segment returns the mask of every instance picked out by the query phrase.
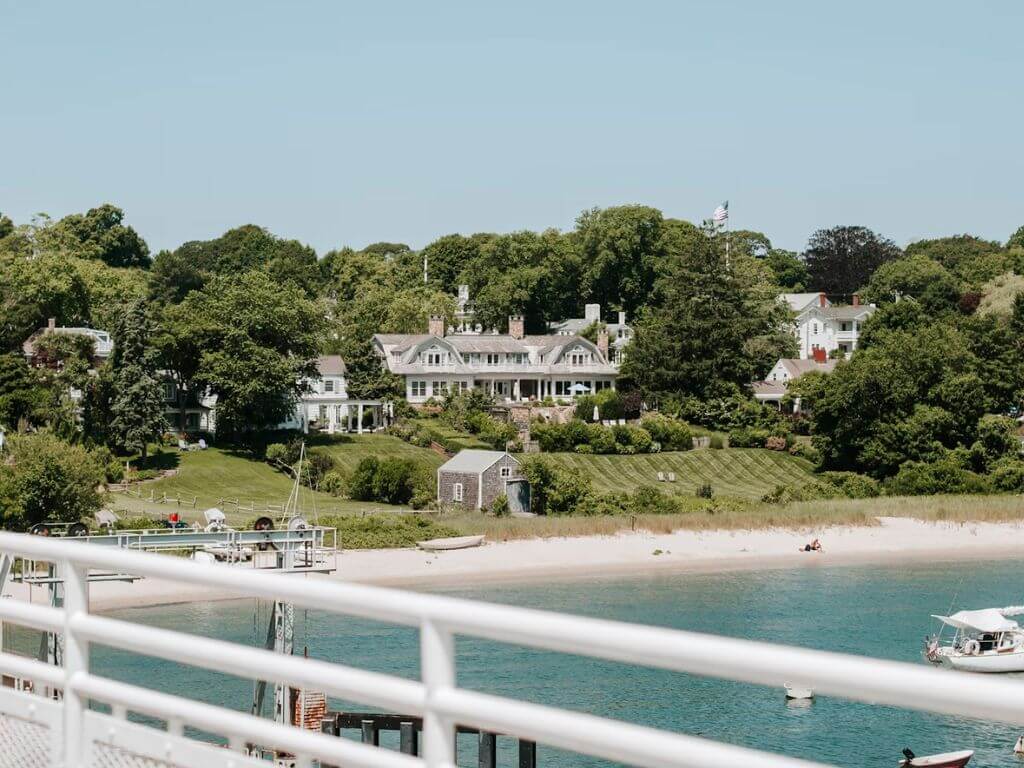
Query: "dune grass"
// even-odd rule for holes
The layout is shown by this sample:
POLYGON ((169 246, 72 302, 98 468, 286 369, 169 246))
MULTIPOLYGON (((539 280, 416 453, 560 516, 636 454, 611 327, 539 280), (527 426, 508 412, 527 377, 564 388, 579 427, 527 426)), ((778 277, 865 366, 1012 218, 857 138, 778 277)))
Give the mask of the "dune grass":
POLYGON ((758 499, 779 485, 805 482, 812 477, 810 462, 785 453, 761 449, 734 448, 717 450, 705 449, 630 456, 586 455, 568 453, 544 454, 563 467, 579 470, 591 479, 595 491, 602 493, 633 491, 642 486, 654 485, 665 491, 692 496, 699 485, 710 484, 716 495, 752 499, 758 499), (676 483, 658 482, 657 473, 675 472, 676 483))

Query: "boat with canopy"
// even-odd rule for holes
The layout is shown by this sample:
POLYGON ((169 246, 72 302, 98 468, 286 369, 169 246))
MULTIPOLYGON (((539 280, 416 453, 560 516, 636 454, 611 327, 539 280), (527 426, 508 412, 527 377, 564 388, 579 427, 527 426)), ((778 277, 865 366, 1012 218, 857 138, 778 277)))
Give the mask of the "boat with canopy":
POLYGON ((933 617, 954 629, 953 639, 944 646, 941 641, 941 634, 927 639, 925 645, 925 658, 935 664, 963 671, 989 673, 1024 672, 1024 631, 1017 622, 1008 617, 1024 614, 1024 606, 1010 606, 1003 608, 990 608, 957 612, 949 616, 934 615, 933 617))

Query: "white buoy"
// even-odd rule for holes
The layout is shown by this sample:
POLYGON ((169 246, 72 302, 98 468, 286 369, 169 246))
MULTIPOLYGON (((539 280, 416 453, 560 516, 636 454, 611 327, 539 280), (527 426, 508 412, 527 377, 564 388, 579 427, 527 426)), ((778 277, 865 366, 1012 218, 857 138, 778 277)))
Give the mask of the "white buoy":
POLYGON ((1018 738, 1018 739, 1014 747, 1014 753, 1018 755, 1024 755, 1024 734, 1018 738))
POLYGON ((814 699, 814 694, 811 688, 790 684, 785 682, 786 699, 814 699))

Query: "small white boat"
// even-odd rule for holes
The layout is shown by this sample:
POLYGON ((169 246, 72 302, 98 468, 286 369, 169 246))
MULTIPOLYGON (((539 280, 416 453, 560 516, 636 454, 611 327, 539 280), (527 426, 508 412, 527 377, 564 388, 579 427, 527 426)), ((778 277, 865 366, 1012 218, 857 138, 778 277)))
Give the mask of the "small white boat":
POLYGON ((938 637, 927 639, 925 646, 925 658, 932 663, 957 670, 980 673, 997 673, 1024 672, 1024 631, 1017 622, 1006 617, 1024 613, 1024 606, 1012 606, 1005 608, 992 608, 958 612, 950 616, 933 616, 944 624, 956 629, 952 640, 948 645, 941 645, 938 637))
POLYGON ((784 684, 787 699, 796 700, 809 700, 814 698, 814 694, 811 688, 801 686, 793 685, 789 683, 784 684))
POLYGON ((470 535, 472 536, 451 537, 435 539, 417 542, 417 546, 423 550, 432 551, 442 551, 469 548, 480 546, 484 542, 485 535, 470 535))
POLYGON ((919 757, 915 756, 909 749, 903 749, 905 759, 899 761, 900 768, 961 768, 966 765, 973 755, 973 750, 966 750, 919 757))

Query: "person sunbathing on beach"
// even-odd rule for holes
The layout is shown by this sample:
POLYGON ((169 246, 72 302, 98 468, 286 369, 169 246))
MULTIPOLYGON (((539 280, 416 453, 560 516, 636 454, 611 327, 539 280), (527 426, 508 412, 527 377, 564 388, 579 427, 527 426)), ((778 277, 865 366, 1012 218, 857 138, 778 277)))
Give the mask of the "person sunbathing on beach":
POLYGON ((819 539, 815 538, 811 543, 805 545, 797 551, 806 552, 823 552, 823 549, 819 539))

